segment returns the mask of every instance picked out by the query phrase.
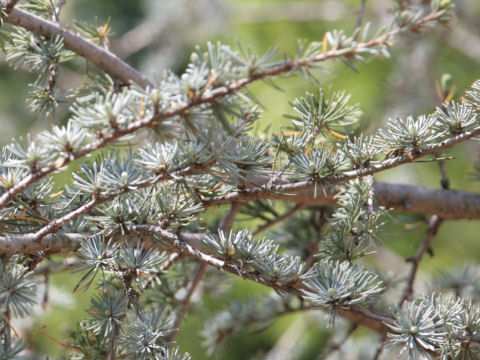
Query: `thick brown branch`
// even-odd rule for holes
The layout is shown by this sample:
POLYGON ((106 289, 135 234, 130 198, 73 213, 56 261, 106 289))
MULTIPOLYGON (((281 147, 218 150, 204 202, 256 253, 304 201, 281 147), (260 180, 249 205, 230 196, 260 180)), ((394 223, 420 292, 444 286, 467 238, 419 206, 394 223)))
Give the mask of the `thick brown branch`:
POLYGON ((426 187, 396 184, 390 184, 378 182, 374 185, 375 191, 375 199, 377 204, 399 211, 409 212, 427 215, 436 214, 446 220, 469 219, 476 220, 480 220, 480 194, 456 190, 433 189, 426 187))
MULTIPOLYGON (((397 210, 427 215, 435 214, 447 220, 464 219, 480 219, 480 195, 463 191, 436 189, 425 187, 377 182, 374 186, 376 204, 397 210)), ((54 252, 64 250, 68 253, 78 247, 77 242, 85 236, 81 234, 71 234, 67 236, 61 233, 47 235, 38 242, 35 234, 28 234, 4 236, 0 236, 0 253, 7 254, 32 254, 36 252, 50 250, 54 252)), ((248 195, 249 188, 235 197, 228 197, 233 202, 257 199, 277 199, 300 203, 306 205, 336 205, 334 189, 326 190, 326 197, 321 190, 317 190, 317 198, 314 198, 314 190, 310 188, 285 195, 271 193, 269 192, 253 193, 253 197, 248 195)), ((228 203, 223 196, 205 201, 205 206, 214 206, 228 203)), ((268 177, 265 177, 264 182, 268 181, 268 177)))
POLYGON ((37 275, 48 275, 54 273, 62 272, 67 270, 71 270, 76 267, 80 265, 78 258, 72 256, 65 258, 60 261, 49 261, 38 266, 32 271, 32 274, 37 275))
MULTIPOLYGON (((480 194, 456 190, 435 189, 427 187, 379 182, 375 182, 374 187, 376 204, 397 211, 408 212, 426 215, 437 214, 446 220, 467 219, 480 220, 480 194)), ((325 188, 325 194, 322 189, 318 188, 315 195, 315 189, 308 184, 303 188, 282 193, 267 192, 257 188, 247 189, 241 192, 232 193, 204 200, 204 206, 209 207, 241 201, 247 201, 263 199, 282 200, 307 205, 337 205, 334 196, 337 191, 334 187, 325 188)), ((263 181, 269 181, 266 176, 263 181)), ((263 182, 257 182, 259 186, 263 182)))
MULTIPOLYGON (((226 195, 205 199, 204 206, 214 206, 236 202, 263 199, 280 199, 309 204, 320 204, 327 205, 335 203, 327 187, 325 190, 328 196, 323 196, 321 187, 340 183, 384 171, 413 161, 420 158, 454 146, 480 134, 480 126, 472 130, 450 138, 412 154, 408 154, 382 161, 377 164, 335 175, 328 176, 316 181, 306 181, 276 185, 267 188, 263 187, 264 182, 256 182, 258 187, 247 189, 240 192, 233 192, 226 195)), ((431 205, 438 202, 450 202, 453 196, 466 202, 463 204, 453 201, 452 205, 462 213, 462 218, 473 219, 480 218, 480 202, 478 194, 474 199, 468 199, 468 193, 458 191, 436 190, 430 189, 429 195, 433 196, 437 202, 433 200, 426 202, 431 205)), ((436 214, 447 219, 453 219, 458 218, 452 208, 445 207, 445 203, 440 203, 438 211, 430 209, 425 204, 421 204, 413 198, 409 198, 410 203, 403 199, 398 197, 394 203, 387 192, 379 196, 381 189, 375 188, 376 199, 379 204, 386 203, 393 203, 390 207, 413 212, 411 204, 416 203, 419 213, 436 214)), ((422 190, 427 188, 417 188, 422 190)))
POLYGON ((58 253, 63 252, 68 253, 74 251, 79 248, 81 240, 85 238, 86 234, 66 233, 57 233, 48 235, 43 238, 39 242, 33 241, 34 237, 34 234, 11 235, 0 236, 0 253, 5 255, 22 254, 28 255, 31 254, 35 254, 40 251, 48 251, 52 253, 58 253))
POLYGON ((219 223, 219 227, 222 231, 226 231, 231 228, 235 218, 240 212, 243 205, 242 203, 235 203, 237 204, 232 204, 232 205, 220 224, 219 223))
POLYGON ((109 51, 98 46, 84 38, 69 31, 57 23, 49 21, 23 10, 16 8, 12 8, 7 17, 3 18, 5 22, 22 27, 36 34, 48 37, 55 35, 63 38, 65 48, 71 50, 90 61, 112 75, 120 79, 127 84, 134 82, 143 87, 151 85, 147 79, 139 72, 109 51))

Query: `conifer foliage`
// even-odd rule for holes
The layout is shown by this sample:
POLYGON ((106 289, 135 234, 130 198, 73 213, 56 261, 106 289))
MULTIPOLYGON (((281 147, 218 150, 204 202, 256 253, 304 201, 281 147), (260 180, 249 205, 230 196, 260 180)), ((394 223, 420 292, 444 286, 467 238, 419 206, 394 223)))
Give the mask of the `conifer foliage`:
POLYGON ((204 284, 214 292, 235 276, 271 288, 271 295, 240 302, 233 299, 227 308, 206 321, 202 336, 209 353, 216 354, 225 340, 245 328, 263 328, 280 316, 293 312, 322 310, 334 332, 342 318, 357 327, 367 327, 380 344, 371 348, 379 359, 384 347, 409 359, 476 359, 480 351, 480 313, 474 268, 446 275, 437 285, 438 292, 422 295, 414 290, 417 268, 442 222, 455 218, 480 219, 480 196, 444 189, 429 193, 427 201, 395 202, 395 194, 405 190, 404 198, 414 197, 418 187, 403 188, 373 180, 377 173, 422 159, 443 162, 443 151, 480 135, 480 79, 457 101, 445 96, 445 102, 429 114, 390 119, 373 134, 363 134, 361 105, 352 102, 347 92, 317 87, 323 63, 339 59, 356 72, 356 64, 377 57, 388 57, 398 38, 410 33, 428 36, 429 28, 450 23, 454 6, 447 0, 424 1, 415 6, 401 0, 393 7, 389 24, 373 32, 374 25, 358 26, 352 34, 332 29, 317 41, 298 44, 296 55, 286 58, 273 49, 262 55, 214 42, 195 49, 182 75, 167 70, 161 78, 148 79, 109 51, 108 27, 79 22, 73 27, 60 22, 63 0, 2 1, 2 42, 7 62, 18 71, 27 69, 35 75, 27 102, 32 111, 51 125, 38 134, 26 135, 2 147, 0 155, 0 340, 0 358, 13 360, 42 357, 24 335, 32 325, 39 305, 47 305, 50 274, 74 271, 76 283, 64 290, 91 294, 90 304, 78 324, 70 324, 70 339, 61 343, 63 359, 191 359, 176 341, 185 318, 190 315, 192 298, 204 284), (400 283, 404 295, 389 303, 394 281, 373 265, 370 255, 382 246, 383 228, 391 208, 429 215, 427 235, 411 263, 411 276, 400 283), (291 130, 258 134, 251 129, 262 116, 261 107, 248 86, 261 80, 273 85, 276 76, 302 75, 315 89, 292 101, 291 130), (62 89, 57 86, 61 66, 82 59, 97 66, 97 72, 73 89, 62 89), (74 169, 70 183, 59 190, 53 175, 74 169), (236 221, 239 214, 254 225, 236 221), (29 319, 28 324, 18 325, 17 318, 29 319))

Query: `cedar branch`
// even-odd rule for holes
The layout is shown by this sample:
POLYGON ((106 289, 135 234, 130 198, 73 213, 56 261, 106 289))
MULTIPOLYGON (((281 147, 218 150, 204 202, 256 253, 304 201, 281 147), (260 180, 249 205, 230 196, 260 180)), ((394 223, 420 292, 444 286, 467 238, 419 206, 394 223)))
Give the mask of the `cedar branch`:
MULTIPOLYGON (((49 37, 54 35, 59 36, 63 39, 65 48, 70 50, 85 58, 110 74, 118 78, 127 84, 134 82, 143 87, 152 86, 146 77, 115 55, 109 51, 68 30, 57 23, 49 21, 21 9, 15 7, 10 9, 8 16, 4 18, 5 22, 22 27, 38 35, 49 37)), ((5 6, 5 3, 0 6, 5 6)))
MULTIPOLYGON (((355 44, 352 48, 339 49, 335 48, 313 57, 290 60, 285 61, 269 70, 258 73, 252 73, 247 77, 221 87, 206 90, 203 95, 188 103, 169 108, 148 118, 140 118, 122 129, 116 128, 110 133, 84 146, 81 150, 71 153, 68 157, 60 158, 56 163, 37 170, 29 175, 7 190, 0 197, 0 209, 4 208, 12 199, 31 185, 51 173, 67 165, 77 159, 85 156, 112 143, 122 137, 133 133, 142 128, 151 127, 165 119, 175 116, 184 116, 191 109, 199 105, 213 103, 218 99, 234 93, 246 87, 252 83, 263 79, 291 72, 302 67, 308 67, 313 64, 333 59, 352 56, 362 50, 383 45, 389 46, 392 38, 400 33, 417 30, 430 22, 438 21, 442 13, 433 12, 417 21, 409 27, 398 27, 372 40, 355 44)), ((132 69, 109 52, 68 31, 57 24, 46 21, 25 11, 14 8, 5 21, 24 27, 36 33, 47 36, 53 34, 64 36, 65 46, 75 46, 83 57, 83 47, 92 50, 89 56, 96 57, 100 64, 111 64, 115 71, 125 68, 128 79, 135 79, 135 72, 131 78, 132 69), (118 70, 113 64, 120 64, 118 70), (83 46, 75 45, 76 41, 83 46)))

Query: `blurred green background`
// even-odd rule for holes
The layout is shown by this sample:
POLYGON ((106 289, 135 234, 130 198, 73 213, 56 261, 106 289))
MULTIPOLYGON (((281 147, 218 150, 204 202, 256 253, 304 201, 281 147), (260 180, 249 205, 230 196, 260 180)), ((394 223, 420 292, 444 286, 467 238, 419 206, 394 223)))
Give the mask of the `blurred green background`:
MULTIPOLYGON (((71 28, 73 18, 99 24, 109 23, 114 33, 110 40, 112 50, 153 79, 169 68, 182 73, 194 45, 218 40, 236 47, 237 41, 245 48, 262 55, 271 46, 279 46, 278 57, 295 54, 296 40, 321 41, 326 30, 343 29, 348 33, 354 28, 360 1, 202 0, 145 0, 129 1, 67 0, 60 21, 71 28)), ((306 91, 313 91, 319 87, 347 90, 361 106, 365 131, 370 134, 390 117, 431 113, 439 103, 434 84, 445 73, 452 74, 457 90, 457 99, 480 75, 480 3, 476 0, 455 1, 457 15, 451 27, 437 28, 420 36, 409 35, 396 43, 390 59, 372 59, 359 65, 357 74, 340 62, 325 63, 325 72, 318 73, 318 85, 299 77, 281 78, 275 81, 284 91, 275 90, 263 83, 254 84, 251 89, 264 107, 264 118, 255 126, 255 132, 260 133, 267 128, 271 132, 289 124, 283 115, 291 111, 289 103, 306 91)), ((294 330, 300 333, 295 354, 284 359, 316 359, 330 336, 323 314, 302 314, 283 317, 261 333, 244 331, 228 340, 216 355, 207 356, 199 332, 210 315, 227 307, 229 300, 267 292, 263 287, 226 274, 225 288, 219 292, 208 292, 201 300, 197 298, 178 338, 182 350, 190 352, 194 359, 246 359, 265 358, 271 349, 278 346, 284 331, 294 330)), ((0 134, 3 145, 13 137, 38 132, 49 125, 46 120, 36 118, 25 104, 31 75, 11 68, 3 62, 0 68, 0 122, 3 130, 0 134)), ((52 297, 53 306, 38 317, 38 326, 33 328, 31 337, 38 348, 56 357, 62 349, 35 330, 42 325, 47 325, 45 332, 64 342, 68 328, 75 328, 75 322, 82 318, 88 305, 88 293, 71 294, 74 284, 70 273, 53 277, 52 283, 59 293, 52 297)), ((457 263, 476 262, 480 259, 479 223, 466 221, 444 223, 433 244, 435 257, 424 260, 421 268, 422 280, 442 268, 452 267, 457 263)), ((420 218, 408 215, 394 215, 386 226, 384 239, 385 249, 374 260, 381 268, 384 261, 401 273, 408 273, 403 258, 413 255, 423 238, 425 228, 420 218)), ((452 188, 479 191, 478 182, 471 181, 479 151, 476 143, 468 143, 449 152, 455 159, 446 164, 452 188)), ((440 187, 439 167, 434 163, 417 163, 382 173, 376 178, 385 181, 440 187)), ((367 0, 364 21, 370 21, 374 29, 388 22, 390 1, 367 0)), ((60 86, 65 89, 80 82, 86 66, 85 62, 79 61, 61 71, 60 86)), ((58 186, 70 180, 68 174, 57 178, 58 186)))

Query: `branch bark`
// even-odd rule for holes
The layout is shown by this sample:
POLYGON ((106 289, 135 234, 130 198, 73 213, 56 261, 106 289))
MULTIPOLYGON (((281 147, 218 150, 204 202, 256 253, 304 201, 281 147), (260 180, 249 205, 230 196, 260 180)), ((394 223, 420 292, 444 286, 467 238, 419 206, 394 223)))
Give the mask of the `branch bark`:
POLYGON ((6 1, 4 9, 7 14, 10 13, 17 4, 20 1, 18 0, 10 0, 6 1))
POLYGON ((48 251, 54 253, 59 253, 63 252, 66 253, 74 251, 80 247, 80 241, 84 239, 88 235, 80 233, 65 233, 57 232, 59 233, 50 234, 41 239, 39 242, 34 241, 34 234, 10 235, 0 236, 0 253, 5 255, 22 254, 28 255, 31 254, 35 254, 40 251, 48 251))
MULTIPOLYGON (((480 220, 480 194, 456 190, 435 189, 427 187, 399 184, 392 184, 381 182, 374 183, 375 200, 376 204, 399 211, 428 215, 435 214, 447 220, 457 220, 461 219, 480 220)), ((334 196, 337 191, 334 187, 317 188, 315 198, 315 190, 312 184, 305 183, 303 187, 281 192, 267 192, 260 188, 253 188, 204 200, 204 207, 215 206, 237 202, 266 199, 287 201, 307 205, 337 205, 334 196)), ((261 178, 257 177, 256 184, 260 186, 268 181, 268 177, 261 178)))
MULTIPOLYGON (((158 226, 152 226, 139 225, 131 227, 131 230, 140 233, 144 233, 150 236, 154 234, 162 238, 173 245, 169 250, 177 252, 183 255, 192 257, 209 266, 214 267, 221 271, 230 273, 280 291, 301 297, 305 296, 303 290, 308 289, 307 285, 300 281, 293 284, 287 284, 276 281, 267 280, 255 273, 244 270, 239 268, 238 264, 233 264, 204 253, 190 244, 191 241, 185 237, 180 237, 175 234, 165 230, 158 226)), ((364 308, 356 306, 352 306, 348 308, 336 308, 339 315, 354 323, 368 328, 381 334, 385 334, 387 330, 385 324, 394 322, 392 318, 376 313, 364 308)), ((152 243, 149 246, 157 247, 163 250, 166 245, 158 242, 152 243)), ((480 342, 480 338, 476 337, 467 337, 470 342, 480 342)), ((192 234, 191 239, 195 240, 205 235, 203 234, 192 234)), ((328 311, 330 309, 323 309, 328 311)))
POLYGON ((134 82, 143 87, 151 86, 151 83, 142 74, 112 53, 105 49, 98 46, 84 38, 69 31, 57 23, 49 21, 21 9, 15 7, 10 9, 8 16, 4 18, 5 22, 22 27, 38 35, 49 37, 56 35, 63 38, 65 48, 71 50, 96 65, 110 74, 120 79, 127 84, 134 82))
MULTIPOLYGON (((303 290, 308 288, 304 283, 299 281, 295 284, 285 284, 275 281, 270 281, 263 278, 255 273, 239 269, 238 265, 229 263, 204 253, 190 245, 190 243, 179 237, 157 226, 135 226, 131 229, 142 233, 145 232, 150 235, 154 234, 172 242, 175 247, 175 251, 178 251, 187 256, 195 258, 203 263, 216 268, 221 271, 230 273, 280 291, 285 292, 301 297, 305 296, 303 290)), ((348 309, 338 308, 337 310, 339 315, 355 323, 366 327, 383 334, 386 331, 385 322, 389 323, 393 320, 388 317, 371 312, 363 308, 353 306, 348 309)))
MULTIPOLYGON (((301 283, 293 285, 288 285, 273 281, 266 280, 254 273, 238 269, 237 265, 231 264, 204 253, 196 248, 196 241, 206 235, 204 234, 194 234, 180 237, 157 226, 136 225, 130 230, 146 234, 150 236, 154 234, 163 238, 173 246, 168 251, 174 251, 186 256, 192 257, 207 265, 243 278, 248 279, 277 290, 290 293, 297 296, 304 296, 302 289, 306 287, 301 283)), ((41 243, 29 242, 28 236, 24 236, 23 242, 15 241, 10 241, 12 237, 6 236, 0 238, 0 248, 4 248, 8 250, 4 254, 13 254, 12 250, 16 248, 21 250, 22 254, 28 254, 47 249, 67 252, 76 250, 79 246, 80 240, 84 239, 87 235, 81 234, 52 234, 43 238, 41 243)), ((338 308, 338 314, 358 324, 362 325, 382 333, 385 331, 384 321, 391 321, 391 319, 375 314, 371 313, 364 309, 353 307, 349 310, 338 308)), ((149 242, 148 246, 157 247, 165 251, 165 245, 157 242, 149 242)))
MULTIPOLYGON (((399 211, 415 213, 426 215, 436 214, 446 220, 471 219, 480 220, 480 195, 473 193, 455 190, 434 189, 426 187, 377 182, 374 186, 376 204, 399 211)), ((39 242, 35 233, 28 234, 0 236, 0 253, 8 255, 17 254, 33 254, 39 251, 63 252, 69 252, 78 248, 80 240, 89 235, 73 233, 69 234, 57 232, 44 236, 39 242)), ((256 189, 246 189, 243 193, 238 193, 234 196, 213 198, 203 203, 207 207, 257 199, 275 199, 299 203, 305 205, 337 205, 334 196, 336 190, 332 187, 325 189, 325 195, 321 189, 317 189, 317 197, 315 198, 313 188, 302 189, 285 194, 266 192, 255 192, 251 194, 247 191, 256 189)), ((263 183, 268 182, 269 177, 263 177, 263 183)))
MULTIPOLYGON (((296 296, 304 297, 304 290, 308 289, 307 285, 300 281, 293 284, 288 284, 265 279, 256 273, 241 269, 237 264, 233 264, 204 253, 197 248, 195 242, 205 236, 205 234, 184 234, 187 236, 180 236, 165 230, 158 226, 137 225, 132 227, 131 231, 151 236, 153 234, 162 238, 173 246, 167 250, 180 253, 182 255, 192 257, 198 260, 202 263, 216 268, 221 271, 230 273, 266 286, 282 292, 289 293, 296 296)), ((369 328, 383 335, 387 330, 384 323, 392 323, 394 319, 371 311, 367 309, 355 306, 347 308, 340 308, 336 309, 339 315, 354 323, 369 328)), ((56 237, 63 239, 67 239, 72 236, 72 238, 69 244, 72 251, 78 247, 78 240, 85 235, 75 234, 63 234, 62 236, 56 235, 50 235, 42 239, 43 243, 51 238, 56 237)), ((163 250, 165 249, 165 243, 155 242, 151 242, 146 246, 157 247, 163 250)), ((68 251, 68 246, 60 246, 58 250, 68 251)), ((480 339, 469 339, 472 341, 480 341, 480 339)), ((4 241, 6 237, 2 237, 0 243, 4 241)), ((48 247, 52 249, 52 244, 48 247)), ((39 244, 34 243, 37 247, 39 244)))

